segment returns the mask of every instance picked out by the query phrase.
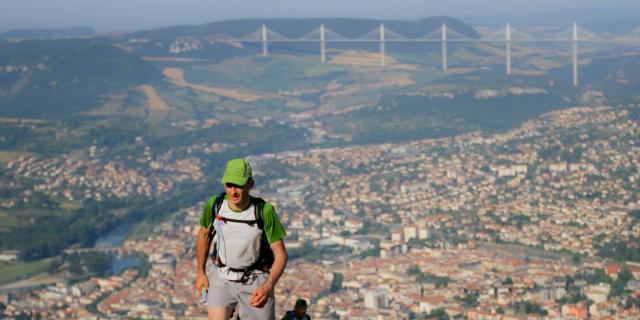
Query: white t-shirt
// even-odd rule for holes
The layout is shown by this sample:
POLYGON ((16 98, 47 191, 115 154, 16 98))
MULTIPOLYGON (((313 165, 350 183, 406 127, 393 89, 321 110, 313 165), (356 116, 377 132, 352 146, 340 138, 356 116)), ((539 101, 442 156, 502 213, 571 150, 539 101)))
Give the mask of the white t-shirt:
MULTIPOLYGON (((258 259, 260 252, 260 244, 263 231, 258 227, 257 223, 250 224, 219 220, 215 219, 214 226, 217 232, 214 239, 217 250, 221 261, 226 267, 218 268, 219 276, 228 280, 236 281, 242 278, 243 273, 229 270, 229 267, 234 268, 243 268, 251 265, 258 259)), ((223 217, 238 220, 255 221, 254 205, 252 203, 246 210, 239 212, 232 211, 229 207, 228 201, 224 200, 217 215, 223 217)))

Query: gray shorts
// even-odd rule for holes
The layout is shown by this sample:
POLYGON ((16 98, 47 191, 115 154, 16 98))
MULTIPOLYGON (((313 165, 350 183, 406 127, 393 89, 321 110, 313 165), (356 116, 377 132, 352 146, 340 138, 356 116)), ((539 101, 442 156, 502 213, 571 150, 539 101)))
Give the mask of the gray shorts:
POLYGON ((255 308, 250 305, 251 298, 253 294, 268 278, 268 274, 263 272, 258 272, 250 277, 245 283, 232 281, 220 278, 218 274, 218 270, 210 270, 209 275, 209 288, 207 296, 207 304, 208 308, 219 307, 223 306, 233 310, 239 303, 239 315, 242 320, 275 320, 275 301, 273 292, 269 292, 267 303, 261 308, 255 308))

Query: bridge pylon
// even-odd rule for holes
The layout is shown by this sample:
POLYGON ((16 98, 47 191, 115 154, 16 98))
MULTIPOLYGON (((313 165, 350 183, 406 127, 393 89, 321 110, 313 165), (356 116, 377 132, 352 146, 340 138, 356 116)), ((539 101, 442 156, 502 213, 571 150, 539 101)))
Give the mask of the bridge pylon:
POLYGON ((321 63, 325 63, 326 61, 326 54, 325 39, 325 35, 324 24, 321 24, 320 27, 320 49, 321 59, 321 63))
POLYGON ((448 67, 447 54, 447 36, 446 25, 443 21, 442 26, 441 36, 442 56, 442 69, 443 71, 447 71, 448 67))
POLYGON ((507 75, 511 75, 511 28, 509 23, 507 23, 506 28, 506 35, 505 39, 506 49, 506 71, 507 75))
POLYGON ((380 29, 379 27, 380 33, 380 65, 381 67, 385 67, 385 34, 384 27, 383 23, 380 23, 380 29))
POLYGON ((266 24, 263 24, 262 27, 261 32, 262 30, 262 54, 263 56, 267 56, 268 52, 268 46, 267 31, 266 24))
POLYGON ((578 69, 579 65, 578 60, 578 35, 577 24, 574 22, 573 26, 572 39, 573 50, 572 51, 573 75, 573 86, 576 87, 578 86, 578 69))

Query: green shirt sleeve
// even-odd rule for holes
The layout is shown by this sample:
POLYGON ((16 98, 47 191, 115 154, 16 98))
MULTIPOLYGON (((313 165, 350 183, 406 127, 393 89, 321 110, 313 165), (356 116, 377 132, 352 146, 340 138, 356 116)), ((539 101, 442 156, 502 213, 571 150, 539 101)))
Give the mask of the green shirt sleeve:
POLYGON ((203 207, 203 212, 200 218, 200 225, 205 228, 209 228, 209 227, 211 223, 211 212, 214 203, 217 197, 218 196, 211 196, 205 204, 204 209, 203 207))
POLYGON ((286 231, 279 220, 274 208, 270 203, 265 203, 263 210, 264 229, 268 240, 270 244, 283 239, 286 235, 286 231))

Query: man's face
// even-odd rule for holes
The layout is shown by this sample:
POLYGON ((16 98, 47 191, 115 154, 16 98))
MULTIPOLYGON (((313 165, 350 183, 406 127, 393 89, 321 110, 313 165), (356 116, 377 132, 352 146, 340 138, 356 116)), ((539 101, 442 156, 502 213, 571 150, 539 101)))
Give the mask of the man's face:
POLYGON ((296 306, 295 309, 295 315, 298 316, 302 316, 306 314, 307 307, 305 306, 296 306))
POLYGON ((249 192, 253 185, 253 180, 249 180, 244 186, 240 186, 232 183, 225 183, 224 186, 225 191, 228 197, 228 201, 233 209, 242 209, 247 204, 249 196, 249 192))

